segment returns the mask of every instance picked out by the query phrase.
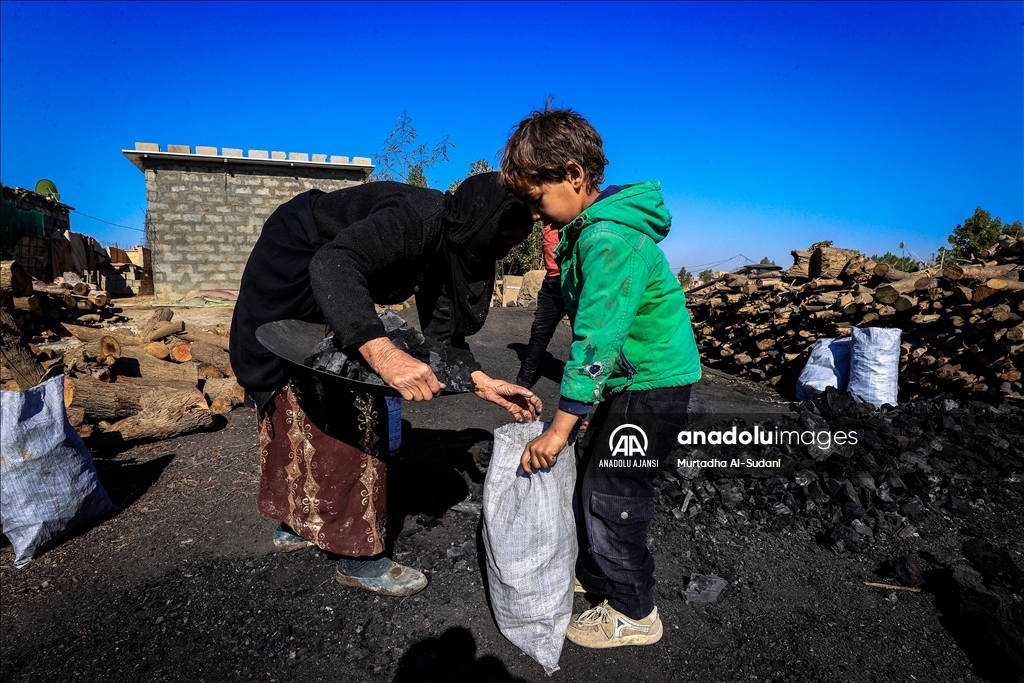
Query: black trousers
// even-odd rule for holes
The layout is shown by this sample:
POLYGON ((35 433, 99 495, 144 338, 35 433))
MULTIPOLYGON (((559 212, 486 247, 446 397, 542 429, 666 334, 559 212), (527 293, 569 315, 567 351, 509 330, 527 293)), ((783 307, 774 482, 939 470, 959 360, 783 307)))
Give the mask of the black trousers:
POLYGON ((654 514, 655 502, 654 482, 661 464, 673 449, 680 431, 686 428, 690 386, 639 391, 626 391, 599 405, 582 440, 577 446, 578 466, 574 504, 579 540, 579 552, 576 569, 577 577, 591 596, 608 599, 610 605, 630 618, 643 619, 654 609, 653 591, 655 562, 646 544, 647 532, 654 514))
POLYGON ((545 278, 538 293, 538 303, 531 331, 530 339, 515 382, 519 386, 530 388, 536 383, 541 359, 559 323, 566 314, 566 309, 562 295, 559 275, 545 278))

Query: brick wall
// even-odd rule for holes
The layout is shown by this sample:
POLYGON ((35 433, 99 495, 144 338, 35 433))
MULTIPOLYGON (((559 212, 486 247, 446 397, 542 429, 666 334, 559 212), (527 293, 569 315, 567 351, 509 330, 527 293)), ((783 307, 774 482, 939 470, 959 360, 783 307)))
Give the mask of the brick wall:
POLYGON ((160 152, 158 146, 136 143, 136 150, 126 150, 125 154, 145 173, 149 238, 152 255, 155 293, 159 297, 170 297, 201 289, 237 289, 249 254, 259 236, 264 222, 277 207, 297 195, 310 189, 332 191, 363 182, 373 168, 367 158, 332 157, 328 163, 326 155, 313 155, 314 162, 305 154, 250 151, 247 157, 241 157, 241 150, 226 149, 218 156, 216 148, 197 147, 194 155, 188 147, 170 146, 168 152, 160 152))

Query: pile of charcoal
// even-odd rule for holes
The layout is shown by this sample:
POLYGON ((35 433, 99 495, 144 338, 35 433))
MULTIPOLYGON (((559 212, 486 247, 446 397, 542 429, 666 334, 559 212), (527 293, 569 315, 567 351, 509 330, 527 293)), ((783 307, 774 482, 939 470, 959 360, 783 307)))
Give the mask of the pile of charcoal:
MULTIPOLYGON (((460 359, 450 359, 448 348, 409 326, 406 321, 392 311, 386 311, 379 316, 389 338, 398 349, 427 364, 447 392, 472 392, 476 389, 470 371, 460 359)), ((386 384, 369 366, 360 355, 348 356, 336 343, 332 333, 319 343, 305 362, 308 367, 360 382, 381 386, 386 384)))
MULTIPOLYGON (((661 493, 671 512, 678 520, 690 520, 707 528, 726 528, 752 524, 772 530, 791 527, 815 532, 819 543, 835 550, 857 550, 881 537, 912 537, 925 516, 941 512, 967 519, 978 513, 1020 503, 1020 482, 1024 480, 1024 408, 1007 402, 1000 406, 940 398, 921 400, 877 410, 854 400, 848 393, 829 389, 817 400, 800 403, 795 412, 758 423, 760 437, 735 443, 678 447, 661 473, 661 493), (765 438, 765 433, 777 437, 783 431, 820 435, 845 433, 848 438, 800 443, 765 438)), ((741 419, 692 414, 690 430, 751 432, 755 426, 741 419)))

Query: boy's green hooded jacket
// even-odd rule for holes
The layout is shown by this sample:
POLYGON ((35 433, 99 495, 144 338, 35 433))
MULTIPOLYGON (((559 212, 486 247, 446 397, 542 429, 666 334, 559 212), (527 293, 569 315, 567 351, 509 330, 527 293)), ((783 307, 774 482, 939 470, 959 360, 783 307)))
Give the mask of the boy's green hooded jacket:
POLYGON ((561 267, 562 289, 574 339, 561 384, 563 398, 590 404, 624 391, 683 386, 696 382, 701 376, 699 356, 682 290, 658 244, 668 233, 672 218, 663 201, 659 181, 624 186, 620 191, 595 203, 562 229, 556 257, 561 267))

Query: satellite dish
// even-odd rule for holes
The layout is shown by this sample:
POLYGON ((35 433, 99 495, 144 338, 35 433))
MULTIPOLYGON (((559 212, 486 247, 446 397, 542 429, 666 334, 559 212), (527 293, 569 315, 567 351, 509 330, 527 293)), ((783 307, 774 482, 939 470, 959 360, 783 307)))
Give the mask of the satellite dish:
POLYGON ((35 186, 35 193, 42 195, 51 195, 55 200, 59 201, 60 197, 55 184, 51 181, 47 179, 40 179, 35 186))

